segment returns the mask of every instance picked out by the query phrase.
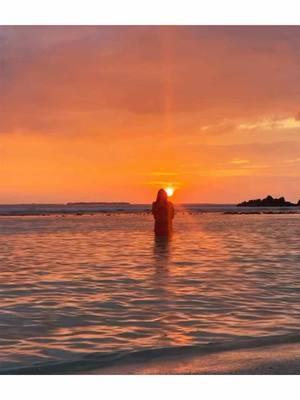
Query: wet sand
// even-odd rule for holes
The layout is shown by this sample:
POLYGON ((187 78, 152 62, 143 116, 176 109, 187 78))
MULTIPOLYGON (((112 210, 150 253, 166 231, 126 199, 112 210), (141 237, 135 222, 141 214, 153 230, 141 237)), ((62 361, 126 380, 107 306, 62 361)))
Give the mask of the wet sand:
POLYGON ((278 374, 282 375, 293 374, 300 374, 300 344, 277 345, 267 346, 253 349, 233 350, 210 354, 194 354, 175 356, 177 355, 167 356, 157 359, 153 359, 146 362, 139 363, 139 362, 85 371, 84 374, 244 374, 255 375, 264 374, 278 374))

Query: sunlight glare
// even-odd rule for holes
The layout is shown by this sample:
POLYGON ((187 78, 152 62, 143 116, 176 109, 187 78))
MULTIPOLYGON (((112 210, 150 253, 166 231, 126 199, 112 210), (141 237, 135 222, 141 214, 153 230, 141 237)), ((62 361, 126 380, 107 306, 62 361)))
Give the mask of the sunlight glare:
POLYGON ((174 194, 174 188, 170 187, 167 187, 165 190, 169 198, 170 197, 174 194))

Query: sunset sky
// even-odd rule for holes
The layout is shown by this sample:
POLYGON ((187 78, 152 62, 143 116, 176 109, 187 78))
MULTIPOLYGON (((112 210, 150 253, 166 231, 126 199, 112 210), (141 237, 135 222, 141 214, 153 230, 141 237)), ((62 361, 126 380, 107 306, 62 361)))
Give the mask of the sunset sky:
POLYGON ((300 200, 300 27, 54 27, 0 27, 0 203, 90 201, 127 201, 141 203, 150 203, 160 187, 173 186, 177 189, 174 202, 200 202, 233 203, 252 198, 283 195, 290 201, 300 200))

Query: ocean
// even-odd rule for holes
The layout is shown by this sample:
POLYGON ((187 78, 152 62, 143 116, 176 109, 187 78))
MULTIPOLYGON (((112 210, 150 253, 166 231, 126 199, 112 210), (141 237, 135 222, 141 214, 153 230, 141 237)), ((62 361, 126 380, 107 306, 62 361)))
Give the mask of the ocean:
POLYGON ((31 205, 27 206, 0 206, 0 260, 1 270, 0 293, 0 373, 45 370, 54 372, 71 370, 73 366, 102 366, 139 355, 145 358, 156 355, 196 348, 238 347, 262 342, 300 340, 300 215, 289 210, 241 209, 234 206, 189 205, 176 207, 173 236, 168 240, 154 238, 153 221, 148 205, 56 206, 31 205))

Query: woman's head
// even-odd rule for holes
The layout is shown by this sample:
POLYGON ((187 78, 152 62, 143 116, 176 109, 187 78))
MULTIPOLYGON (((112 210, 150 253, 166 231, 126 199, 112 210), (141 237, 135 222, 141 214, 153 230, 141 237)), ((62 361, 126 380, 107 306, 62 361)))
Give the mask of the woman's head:
POLYGON ((168 199, 166 191, 164 189, 160 189, 157 194, 157 198, 156 201, 159 202, 166 202, 168 199))

